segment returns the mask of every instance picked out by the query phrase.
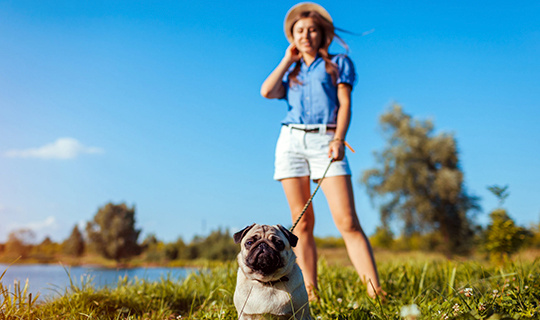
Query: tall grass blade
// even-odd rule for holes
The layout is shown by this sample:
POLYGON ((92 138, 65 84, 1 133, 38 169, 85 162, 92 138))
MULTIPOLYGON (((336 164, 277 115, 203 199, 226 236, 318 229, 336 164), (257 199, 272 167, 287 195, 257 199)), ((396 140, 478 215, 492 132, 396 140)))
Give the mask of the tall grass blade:
POLYGON ((455 279, 456 275, 457 267, 454 267, 452 270, 452 271, 448 284, 448 294, 451 295, 454 291, 454 287, 455 279))
POLYGON ((425 262, 422 272, 418 288, 418 295, 420 295, 423 290, 424 284, 424 282, 426 275, 428 267, 428 262, 425 262))

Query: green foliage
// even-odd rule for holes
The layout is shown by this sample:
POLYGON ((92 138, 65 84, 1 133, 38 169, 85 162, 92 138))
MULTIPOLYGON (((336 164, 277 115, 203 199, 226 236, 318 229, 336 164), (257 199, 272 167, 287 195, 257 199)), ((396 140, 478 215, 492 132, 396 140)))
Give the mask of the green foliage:
POLYGON ((443 246, 443 240, 438 232, 432 232, 430 233, 421 234, 419 233, 415 233, 407 237, 403 236, 395 239, 392 249, 400 251, 421 251, 428 252, 439 251, 443 246))
MULTIPOLYGON (((329 266, 322 260, 319 264, 319 300, 310 304, 313 318, 323 320, 346 319, 352 320, 369 319, 379 320, 386 319, 398 320, 403 306, 416 305, 421 314, 419 319, 538 319, 540 315, 540 267, 539 262, 485 266, 475 262, 429 261, 412 261, 406 262, 390 262, 381 264, 379 269, 383 287, 388 294, 384 302, 379 299, 373 300, 367 296, 366 289, 353 268, 329 266)), ((17 294, 9 293, 5 287, 1 287, 5 301, 0 307, 0 319, 104 319, 237 319, 233 302, 237 265, 232 262, 220 267, 202 270, 189 276, 183 281, 176 281, 167 276, 156 282, 120 279, 116 287, 97 289, 88 280, 80 286, 72 286, 59 298, 39 304, 28 293, 20 288, 17 294)))
POLYGON ((232 297, 234 290, 236 275, 236 266, 228 265, 221 268, 201 270, 201 272, 190 274, 185 280, 173 279, 169 276, 164 277, 159 281, 151 282, 139 279, 129 280, 125 277, 120 279, 116 286, 97 289, 92 283, 91 277, 82 279, 81 285, 75 285, 73 280, 70 287, 59 298, 39 304, 25 291, 19 290, 13 293, 0 285, 5 300, 0 305, 0 319, 5 320, 26 319, 30 320, 47 319, 89 319, 98 320, 137 319, 152 320, 175 319, 233 319, 236 315, 233 305, 232 297))
POLYGON ((28 291, 29 285, 27 279, 22 286, 20 281, 15 281, 12 288, 11 286, 6 287, 2 281, 3 277, 8 270, 4 270, 0 277, 0 319, 36 319, 35 314, 37 306, 37 300, 40 295, 34 295, 28 291))
POLYGON ((143 254, 145 261, 150 262, 165 262, 164 249, 164 243, 158 240, 154 234, 149 234, 141 244, 141 250, 143 254))
POLYGON ((509 192, 507 191, 509 187, 508 185, 501 187, 497 185, 492 185, 494 186, 488 186, 487 189, 495 195, 499 201, 499 207, 502 207, 503 204, 506 199, 509 195, 509 192))
POLYGON ((85 242, 82 234, 79 229, 77 225, 75 225, 69 237, 62 243, 63 250, 66 254, 78 257, 82 256, 84 252, 85 246, 85 242))
POLYGON ((527 243, 532 247, 535 248, 540 248, 540 224, 535 224, 537 225, 532 225, 529 230, 529 232, 531 235, 527 243))
POLYGON ((406 237, 419 233, 436 231, 441 232, 447 253, 456 253, 466 251, 473 235, 470 219, 468 214, 479 208, 477 198, 468 194, 465 190, 463 180, 463 173, 460 169, 456 141, 452 135, 448 134, 435 135, 433 122, 415 120, 409 115, 403 112, 400 106, 396 105, 381 117, 380 122, 387 139, 387 145, 384 150, 375 154, 378 168, 367 170, 363 173, 362 183, 366 186, 371 199, 381 199, 382 203, 380 211, 383 225, 389 225, 395 216, 403 223, 402 233, 406 237))
POLYGON ((320 248, 336 248, 345 247, 345 244, 343 238, 339 237, 323 237, 325 238, 319 237, 315 237, 315 242, 317 247, 320 248))
POLYGON ((438 232, 423 233, 416 232, 410 235, 406 236, 403 235, 398 237, 394 237, 393 233, 385 227, 378 226, 374 234, 370 238, 370 242, 374 248, 403 252, 401 251, 420 251, 427 252, 440 251, 440 248, 443 247, 443 240, 438 232))
POLYGON ((5 248, 6 254, 13 257, 18 257, 25 258, 29 256, 32 250, 33 245, 32 244, 36 238, 35 234, 32 230, 28 229, 20 229, 9 233, 7 243, 6 241, 5 248))
POLYGON ((231 260, 235 258, 238 252, 238 248, 228 230, 224 230, 218 229, 210 233, 207 237, 197 236, 187 245, 182 238, 178 238, 176 241, 167 243, 159 240, 152 234, 148 236, 141 245, 143 253, 142 257, 144 261, 158 263, 167 263, 176 260, 207 260, 222 261, 231 260))
POLYGON ((29 258, 35 261, 39 261, 41 263, 50 263, 55 261, 54 256, 61 251, 61 246, 57 243, 54 242, 47 236, 40 244, 33 246, 31 254, 29 258))
POLYGON ((389 228, 381 226, 377 226, 375 233, 369 238, 371 244, 374 248, 378 248, 389 249, 393 248, 394 242, 394 234, 389 228))
POLYGON ((182 238, 178 238, 175 242, 165 243, 157 239, 155 235, 151 234, 144 240, 141 246, 144 254, 144 260, 150 262, 167 262, 179 259, 186 259, 187 255, 187 249, 185 244, 182 238))
POLYGON ((195 259, 199 258, 211 260, 218 260, 222 261, 231 260, 235 258, 239 251, 238 245, 234 243, 233 237, 228 230, 223 231, 220 229, 213 231, 207 238, 195 237, 191 243, 187 246, 186 251, 187 251, 185 256, 189 259, 195 259))
POLYGON ((176 242, 172 243, 169 243, 165 245, 165 255, 168 260, 173 260, 183 258, 185 258, 186 252, 187 247, 182 238, 178 238, 176 242))
POLYGON ((58 252, 58 244, 53 242, 48 236, 42 241, 42 242, 33 248, 34 250, 32 251, 36 251, 46 256, 51 256, 58 252))
POLYGON ((517 226, 508 214, 506 210, 502 208, 504 201, 509 195, 508 186, 502 187, 495 185, 487 188, 499 199, 499 207, 490 213, 490 222, 484 234, 484 250, 488 252, 490 259, 494 262, 500 263, 508 258, 508 256, 518 251, 526 242, 532 236, 530 232, 524 228, 517 226))
POLYGON ((485 241, 484 245, 485 249, 489 254, 491 260, 495 262, 500 262, 508 259, 508 256, 518 251, 531 235, 527 229, 515 225, 514 221, 507 214, 506 210, 499 208, 491 212, 490 215, 491 222, 487 228, 485 235, 485 241))
POLYGON ((140 231, 135 229, 135 207, 128 208, 125 203, 117 205, 108 202, 104 207, 100 208, 94 217, 93 221, 87 223, 86 231, 91 242, 97 251, 106 258, 113 259, 118 262, 131 257, 140 253, 140 247, 137 241, 140 231))

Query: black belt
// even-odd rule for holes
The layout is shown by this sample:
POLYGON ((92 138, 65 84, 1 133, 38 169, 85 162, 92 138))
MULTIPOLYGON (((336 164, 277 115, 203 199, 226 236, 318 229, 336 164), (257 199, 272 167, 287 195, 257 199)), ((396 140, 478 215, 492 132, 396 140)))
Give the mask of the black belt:
MULTIPOLYGON (((305 128, 301 128, 293 126, 285 125, 288 127, 297 130, 303 131, 307 133, 318 133, 320 132, 320 128, 309 128, 311 129, 305 128)), ((327 127, 326 131, 335 131, 335 128, 333 127, 327 127)))

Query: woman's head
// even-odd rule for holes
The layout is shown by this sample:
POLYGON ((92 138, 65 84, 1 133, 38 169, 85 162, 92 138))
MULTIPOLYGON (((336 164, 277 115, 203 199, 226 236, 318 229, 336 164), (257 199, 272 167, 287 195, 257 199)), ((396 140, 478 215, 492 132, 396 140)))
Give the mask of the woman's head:
POLYGON ((322 19, 316 12, 310 11, 312 12, 303 12, 300 18, 292 24, 291 32, 294 44, 301 53, 307 53, 313 55, 319 52, 322 48, 326 53, 333 37, 333 31, 328 27, 328 23, 325 24, 326 20, 322 19))
MULTIPOLYGON (((335 34, 333 22, 329 13, 321 6, 317 4, 308 2, 304 2, 292 7, 287 14, 284 23, 284 28, 285 34, 289 42, 293 43, 302 55, 307 54, 314 56, 317 54, 325 61, 326 72, 331 75, 333 82, 336 83, 338 73, 337 66, 331 60, 328 49, 335 36, 346 49, 346 44, 335 34)), ((289 79, 294 83, 300 84, 297 78, 300 70, 300 65, 298 62, 289 74, 289 79)))
POLYGON ((291 43, 295 43, 295 36, 298 36, 297 32, 299 28, 298 24, 301 23, 300 30, 305 31, 305 25, 307 21, 309 24, 312 28, 316 28, 317 34, 320 38, 317 50, 322 48, 327 50, 334 36, 334 28, 331 17, 327 11, 321 6, 314 3, 309 3, 301 3, 290 9, 286 16, 284 24, 284 30, 287 38, 291 43))

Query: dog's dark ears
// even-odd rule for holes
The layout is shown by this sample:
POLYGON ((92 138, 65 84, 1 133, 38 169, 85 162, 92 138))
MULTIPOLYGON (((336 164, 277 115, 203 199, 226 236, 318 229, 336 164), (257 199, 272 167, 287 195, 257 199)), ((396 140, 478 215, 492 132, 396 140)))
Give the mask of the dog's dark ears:
POLYGON ((251 225, 246 227, 243 229, 237 232, 233 235, 233 238, 236 244, 240 243, 241 241, 249 230, 255 226, 255 223, 251 225))
POLYGON ((288 240, 292 248, 296 246, 298 241, 298 237, 292 233, 292 232, 285 228, 281 225, 277 225, 279 229, 283 232, 285 236, 288 240))

